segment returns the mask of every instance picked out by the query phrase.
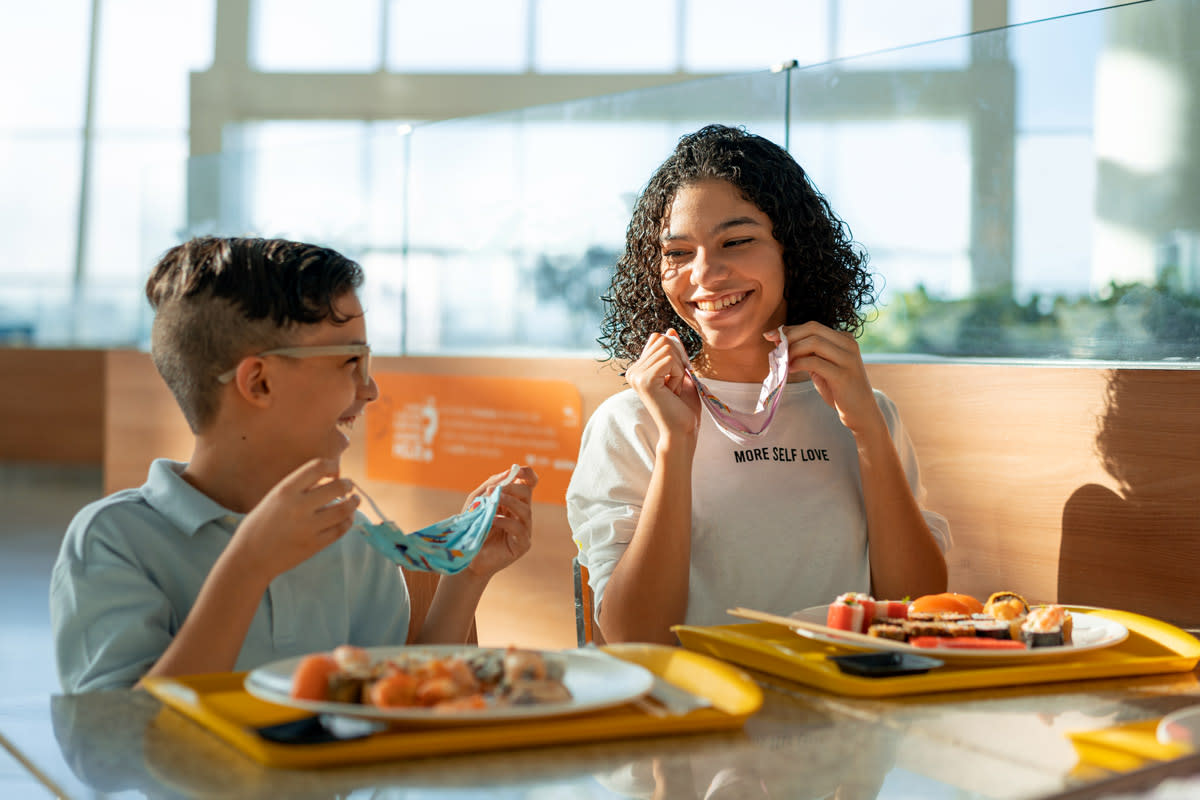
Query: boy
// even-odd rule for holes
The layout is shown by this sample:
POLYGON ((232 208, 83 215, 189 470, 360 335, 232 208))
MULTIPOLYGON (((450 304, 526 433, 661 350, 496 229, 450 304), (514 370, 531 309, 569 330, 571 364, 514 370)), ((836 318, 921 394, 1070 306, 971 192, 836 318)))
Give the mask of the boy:
MULTIPOLYGON (((404 644, 408 637, 409 599, 402 571, 357 535, 346 536, 360 502, 350 481, 339 477, 339 458, 350 442, 345 433, 379 392, 370 374, 364 314, 356 292, 364 278, 359 265, 328 248, 288 241, 205 237, 177 246, 163 255, 147 282, 146 294, 155 312, 151 344, 152 360, 178 402, 196 439, 189 463, 154 460, 145 485, 104 498, 81 509, 69 527, 51 577, 51 617, 60 681, 67 692, 133 686, 143 677, 249 669, 277 659, 351 643, 363 646, 404 644)), ((492 575, 524 554, 530 547, 533 471, 526 467, 506 489, 486 544, 466 570, 441 579, 417 642, 465 642, 481 595, 492 575)), ((467 503, 499 482, 503 474, 493 476, 471 494, 467 503)))

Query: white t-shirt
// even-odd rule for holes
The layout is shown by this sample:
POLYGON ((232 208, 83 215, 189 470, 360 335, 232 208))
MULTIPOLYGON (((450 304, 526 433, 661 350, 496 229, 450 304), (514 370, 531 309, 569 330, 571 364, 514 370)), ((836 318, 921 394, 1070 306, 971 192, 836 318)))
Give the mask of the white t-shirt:
MULTIPOLYGON (((691 558, 686 625, 714 625, 738 622, 725 612, 736 605, 782 614, 829 602, 844 592, 871 591, 866 522, 857 452, 853 437, 809 381, 787 384, 771 427, 747 446, 734 443, 703 411, 694 462, 691 558)), ((590 419, 583 434, 579 458, 566 495, 568 520, 599 609, 609 577, 633 537, 654 464, 657 427, 633 389, 606 398, 590 419)), ((925 501, 916 455, 893 403, 880 391, 875 393, 918 505, 925 501)), ((732 409, 753 412, 762 385, 706 379, 705 385, 732 409)), ((951 543, 947 522, 941 515, 921 509, 943 552, 951 543)))

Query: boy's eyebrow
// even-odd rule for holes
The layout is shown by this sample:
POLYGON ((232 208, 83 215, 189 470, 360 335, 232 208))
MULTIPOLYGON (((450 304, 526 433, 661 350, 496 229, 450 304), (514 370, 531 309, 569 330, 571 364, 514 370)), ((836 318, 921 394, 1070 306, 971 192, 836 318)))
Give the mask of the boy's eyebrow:
MULTIPOLYGON (((762 223, 753 218, 744 216, 729 219, 717 224, 712 231, 713 234, 720 233, 730 228, 745 225, 753 225, 761 227, 762 223)), ((660 241, 664 243, 677 240, 690 238, 686 236, 678 234, 665 234, 660 237, 660 241)))

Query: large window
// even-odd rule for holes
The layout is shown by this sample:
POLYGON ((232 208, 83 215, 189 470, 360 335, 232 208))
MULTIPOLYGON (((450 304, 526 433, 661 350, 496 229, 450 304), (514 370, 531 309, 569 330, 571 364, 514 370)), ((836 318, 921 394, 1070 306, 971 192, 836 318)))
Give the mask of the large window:
POLYGON ((594 353, 604 291, 636 193, 679 136, 709 121, 742 124, 789 147, 871 255, 881 299, 863 345, 871 355, 1192 360, 1200 353, 1200 224, 1194 120, 1200 65, 1173 33, 1197 22, 1195 3, 1172 0, 1102 9, 1100 0, 930 0, 917 6, 868 0, 748 1, 666 0, 581 4, 567 0, 347 0, 181 0, 166 7, 151 0, 65 0, 22 6, 20 24, 0 27, 0 144, 1 209, 0 337, 45 346, 142 345, 148 321, 140 284, 156 256, 185 236, 208 233, 292 236, 330 243, 364 262, 373 341, 381 352, 594 353))

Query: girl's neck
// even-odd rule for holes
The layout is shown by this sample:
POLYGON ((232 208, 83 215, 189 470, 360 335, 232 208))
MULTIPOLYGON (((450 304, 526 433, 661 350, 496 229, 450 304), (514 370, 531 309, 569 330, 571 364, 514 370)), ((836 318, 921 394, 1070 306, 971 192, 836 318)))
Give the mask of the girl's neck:
POLYGON ((693 362, 693 370, 702 378, 741 383, 760 383, 767 377, 769 370, 769 355, 774 346, 771 342, 763 340, 763 346, 759 348, 741 348, 737 350, 720 350, 702 349, 693 362))

